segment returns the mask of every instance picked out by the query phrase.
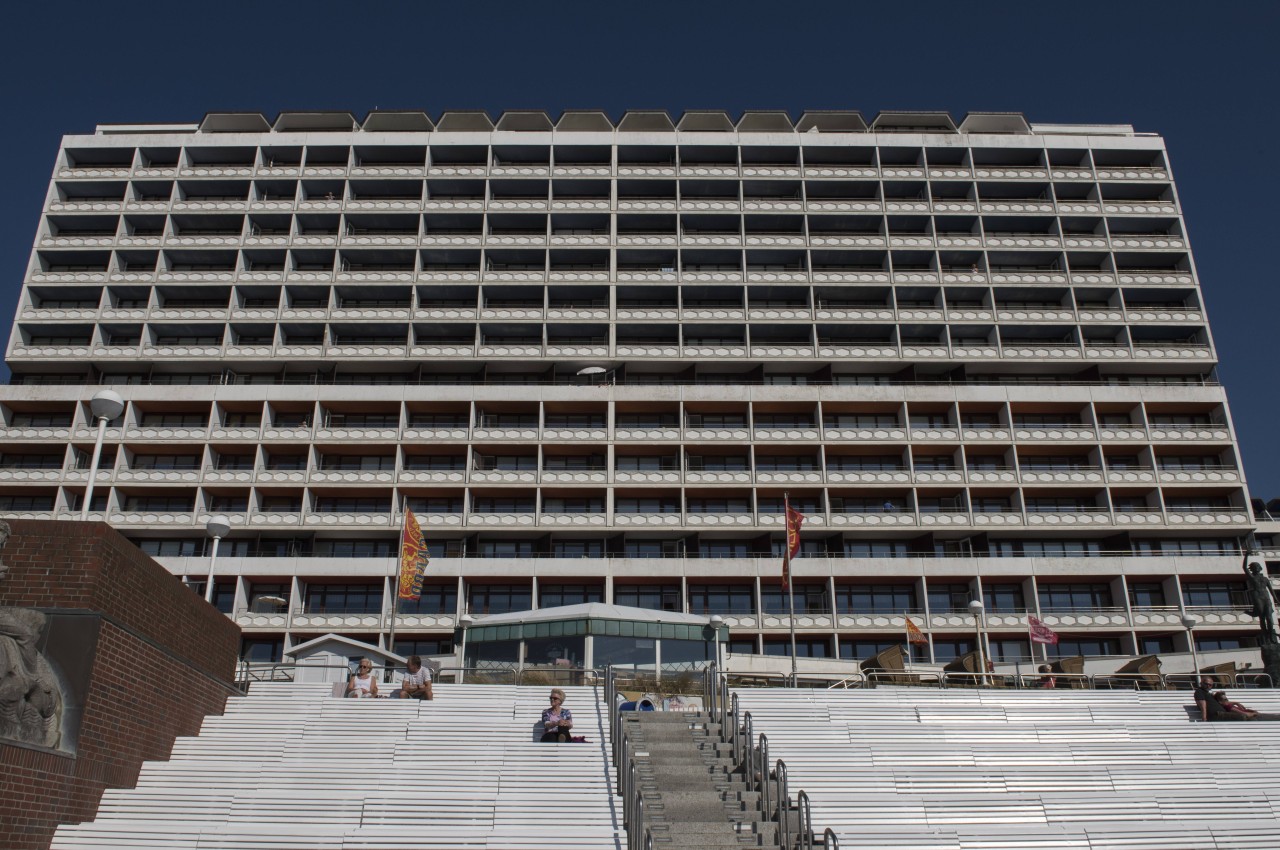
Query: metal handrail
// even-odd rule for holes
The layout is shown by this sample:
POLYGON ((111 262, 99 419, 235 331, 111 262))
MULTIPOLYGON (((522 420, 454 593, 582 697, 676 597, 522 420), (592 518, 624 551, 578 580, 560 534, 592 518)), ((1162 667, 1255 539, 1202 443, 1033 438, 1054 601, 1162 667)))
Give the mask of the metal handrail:
POLYGON ((758 745, 760 768, 758 786, 761 796, 761 811, 766 819, 771 818, 770 778, 768 774, 769 768, 769 746, 767 736, 761 732, 758 745))
POLYGON ((803 789, 797 792, 798 827, 799 831, 797 845, 800 850, 813 850, 814 842, 811 807, 808 795, 803 789))
POLYGON ((829 827, 824 830, 823 841, 824 850, 839 850, 839 841, 835 832, 829 827))
POLYGON ((790 803, 788 781, 788 771, 785 763, 782 759, 778 759, 775 766, 775 776, 778 819, 778 838, 780 847, 785 847, 789 841, 790 803))

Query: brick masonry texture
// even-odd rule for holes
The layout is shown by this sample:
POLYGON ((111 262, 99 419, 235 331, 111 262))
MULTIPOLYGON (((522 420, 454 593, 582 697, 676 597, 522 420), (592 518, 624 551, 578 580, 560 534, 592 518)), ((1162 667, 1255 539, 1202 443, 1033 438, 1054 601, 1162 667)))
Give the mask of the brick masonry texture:
POLYGON ((238 627, 104 523, 12 520, 12 536, 0 556, 10 570, 0 582, 0 605, 97 612, 102 617, 76 755, 61 754, 0 741, 0 848, 7 850, 45 850, 58 824, 92 820, 105 787, 133 787, 143 761, 168 759, 175 736, 197 734, 205 715, 221 713, 231 692, 240 635, 238 627))

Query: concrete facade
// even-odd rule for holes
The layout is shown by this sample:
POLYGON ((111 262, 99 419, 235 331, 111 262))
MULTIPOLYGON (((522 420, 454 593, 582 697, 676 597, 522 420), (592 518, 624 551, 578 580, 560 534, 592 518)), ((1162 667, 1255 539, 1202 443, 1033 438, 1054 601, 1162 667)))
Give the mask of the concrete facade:
POLYGON ((396 617, 398 654, 448 652, 459 616, 592 601, 723 615, 735 654, 789 652, 785 599, 777 592, 784 494, 808 517, 795 569, 801 654, 859 658, 902 640, 904 612, 930 637, 926 660, 946 661, 973 646, 968 599, 984 598, 994 658, 1028 658, 1027 613, 1060 631, 1064 655, 1186 651, 1181 614, 1194 612, 1203 650, 1246 646, 1255 630, 1245 609, 1239 552, 1254 526, 1231 422, 1163 139, 1122 126, 1030 125, 1019 115, 884 113, 869 123, 856 113, 781 114, 629 113, 616 124, 603 114, 510 112, 494 123, 481 113, 371 114, 210 115, 194 125, 109 126, 62 141, 6 357, 15 381, 0 391, 0 506, 8 517, 79 518, 97 429, 88 400, 108 387, 126 399, 124 415, 108 424, 90 518, 106 520, 202 593, 210 566, 206 519, 226 514, 233 530, 220 544, 213 598, 244 630, 246 658, 278 661, 287 647, 333 631, 363 641, 385 640, 398 529, 405 506, 415 510, 433 552, 424 601, 396 617))

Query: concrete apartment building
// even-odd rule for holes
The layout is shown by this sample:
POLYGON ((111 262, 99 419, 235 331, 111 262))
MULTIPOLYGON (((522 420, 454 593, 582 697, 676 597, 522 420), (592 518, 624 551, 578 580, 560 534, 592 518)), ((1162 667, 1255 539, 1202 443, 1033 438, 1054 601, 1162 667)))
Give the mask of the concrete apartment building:
POLYGON ((784 494, 808 517, 794 570, 800 655, 862 659, 903 640, 904 612, 928 635, 923 660, 946 661, 973 648, 972 598, 984 600, 993 657, 1029 660, 1028 613, 1062 635, 1054 654, 1118 655, 1187 650, 1183 614, 1195 615, 1200 650, 1248 647, 1257 626, 1246 610, 1240 553, 1255 526, 1164 140, 1125 126, 1033 125, 1017 114, 882 113, 869 123, 857 112, 727 114, 575 111, 554 119, 541 112, 394 113, 210 114, 197 124, 110 126, 62 140, 6 355, 14 380, 0 392, 0 509, 5 516, 104 519, 203 593, 211 563, 207 520, 224 514, 232 529, 219 543, 212 599, 245 629, 244 657, 264 661, 325 632, 384 643, 402 510, 414 510, 433 551, 423 598, 397 615, 396 649, 435 655, 450 652, 459 617, 594 601, 723 616, 734 654, 789 654, 787 601, 779 586, 784 494), (90 505, 84 503, 98 426, 90 401, 105 389, 120 394, 124 411, 107 424, 90 505))

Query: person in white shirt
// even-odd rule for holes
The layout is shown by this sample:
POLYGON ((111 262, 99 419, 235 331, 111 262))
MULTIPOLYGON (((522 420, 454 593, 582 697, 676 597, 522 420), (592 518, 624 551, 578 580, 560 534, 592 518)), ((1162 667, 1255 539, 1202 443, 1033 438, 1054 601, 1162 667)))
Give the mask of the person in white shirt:
POLYGON ((358 664, 358 671, 350 677, 346 692, 347 698, 376 698, 378 694, 376 678, 372 671, 372 662, 367 658, 361 658, 358 664))
POLYGON ((429 668, 423 665, 420 656, 414 654, 407 659, 407 671, 401 676, 400 689, 394 693, 395 698, 433 700, 431 672, 429 668))

